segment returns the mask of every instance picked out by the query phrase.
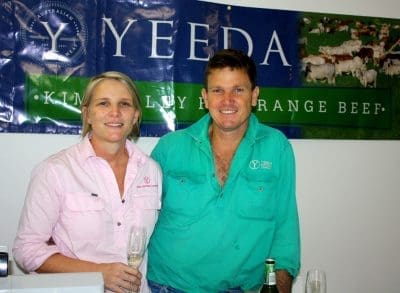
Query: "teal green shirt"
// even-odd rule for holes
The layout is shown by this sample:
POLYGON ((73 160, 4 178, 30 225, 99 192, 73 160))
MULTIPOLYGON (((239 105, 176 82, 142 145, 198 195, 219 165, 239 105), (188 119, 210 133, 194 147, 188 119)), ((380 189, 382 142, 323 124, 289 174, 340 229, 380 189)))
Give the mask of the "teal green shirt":
POLYGON ((161 166, 163 173, 163 203, 161 212, 149 245, 148 279, 188 292, 215 292, 229 288, 240 287, 245 290, 257 288, 263 283, 264 260, 268 257, 276 259, 276 269, 286 269, 293 277, 297 275, 300 265, 300 253, 299 226, 295 192, 295 169, 293 152, 290 143, 280 131, 259 123, 255 115, 251 115, 248 129, 237 150, 231 163, 228 177, 223 187, 218 184, 208 133, 208 129, 211 119, 208 114, 188 128, 162 136, 151 155, 161 166))

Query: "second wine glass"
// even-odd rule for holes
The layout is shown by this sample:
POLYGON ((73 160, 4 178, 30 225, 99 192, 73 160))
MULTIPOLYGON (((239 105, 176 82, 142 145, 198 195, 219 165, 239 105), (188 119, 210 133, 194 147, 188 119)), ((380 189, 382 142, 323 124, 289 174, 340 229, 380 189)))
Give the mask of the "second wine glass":
POLYGON ((307 272, 306 283, 306 293, 326 293, 327 288, 326 279, 326 275, 324 271, 319 269, 312 269, 307 272))

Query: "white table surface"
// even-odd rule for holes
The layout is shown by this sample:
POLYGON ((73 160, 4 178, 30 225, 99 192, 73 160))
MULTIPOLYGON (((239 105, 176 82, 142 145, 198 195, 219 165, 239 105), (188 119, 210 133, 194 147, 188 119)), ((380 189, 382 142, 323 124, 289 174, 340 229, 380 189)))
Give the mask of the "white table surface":
POLYGON ((8 275, 10 276, 0 278, 0 293, 13 293, 11 292, 20 293, 48 293, 52 292, 63 293, 104 293, 104 284, 102 274, 93 272, 90 273, 68 273, 46 274, 13 275, 8 275))

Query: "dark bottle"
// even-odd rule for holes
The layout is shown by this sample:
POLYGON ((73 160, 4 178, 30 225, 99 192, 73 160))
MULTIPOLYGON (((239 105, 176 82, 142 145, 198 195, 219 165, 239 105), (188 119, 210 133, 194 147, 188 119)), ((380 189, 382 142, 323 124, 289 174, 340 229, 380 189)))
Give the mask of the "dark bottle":
POLYGON ((275 264, 275 260, 270 258, 265 260, 265 281, 262 288, 261 289, 260 293, 279 293, 276 284, 276 280, 275 267, 274 269, 275 264))
MULTIPOLYGON (((8 275, 8 263, 9 261, 8 256, 8 252, 2 251, 0 251, 0 277, 7 277, 8 275)), ((2 292, 1 288, 0 291, 2 292)))

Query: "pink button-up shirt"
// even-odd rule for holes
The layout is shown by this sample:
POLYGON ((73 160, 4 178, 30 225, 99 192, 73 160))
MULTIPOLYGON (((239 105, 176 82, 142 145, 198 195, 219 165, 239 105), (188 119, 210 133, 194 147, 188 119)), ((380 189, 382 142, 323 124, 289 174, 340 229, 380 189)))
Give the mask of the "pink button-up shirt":
MULTIPOLYGON (((14 260, 28 272, 33 272, 42 265, 47 258, 56 253, 60 253, 69 257, 100 263, 122 262, 127 264, 127 244, 129 231, 133 224, 146 227, 148 238, 152 233, 161 205, 162 176, 159 166, 130 141, 126 142, 129 159, 125 177, 123 198, 121 198, 117 182, 110 166, 104 159, 97 157, 86 135, 81 142, 48 158, 33 170, 13 249, 14 260), (54 240, 55 245, 46 244, 50 237, 54 240)), ((141 292, 148 292, 146 280, 147 262, 147 252, 139 269, 143 275, 141 292)))

